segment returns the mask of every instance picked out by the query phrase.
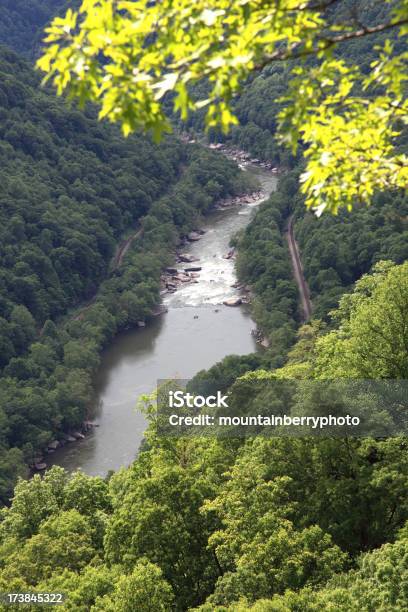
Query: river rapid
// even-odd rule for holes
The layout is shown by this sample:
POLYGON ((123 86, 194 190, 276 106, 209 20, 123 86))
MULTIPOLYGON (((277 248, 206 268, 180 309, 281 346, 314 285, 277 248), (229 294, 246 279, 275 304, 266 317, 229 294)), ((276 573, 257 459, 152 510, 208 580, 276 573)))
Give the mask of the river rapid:
MULTIPOLYGON (((230 237, 248 224, 259 202, 237 206, 210 214, 202 225, 205 233, 199 241, 191 244, 182 250, 200 259, 192 265, 202 267, 197 283, 183 285, 175 293, 164 296, 163 302, 169 311, 155 319, 147 327, 120 333, 102 355, 101 364, 94 381, 95 401, 93 420, 97 425, 85 439, 65 446, 49 458, 48 465, 58 464, 70 471, 80 469, 90 475, 106 475, 108 471, 129 465, 135 458, 146 427, 146 419, 136 408, 138 397, 154 390, 158 379, 177 377, 184 379, 190 378, 201 369, 207 369, 230 354, 248 354, 258 349, 250 331, 255 327, 246 305, 231 307, 221 305, 224 299, 237 295, 237 290, 231 287, 236 281, 233 259, 222 258, 229 250, 230 237)), ((245 170, 257 176, 266 197, 276 189, 277 176, 259 167, 248 165, 245 170)), ((178 264, 181 268, 189 264, 178 264)))

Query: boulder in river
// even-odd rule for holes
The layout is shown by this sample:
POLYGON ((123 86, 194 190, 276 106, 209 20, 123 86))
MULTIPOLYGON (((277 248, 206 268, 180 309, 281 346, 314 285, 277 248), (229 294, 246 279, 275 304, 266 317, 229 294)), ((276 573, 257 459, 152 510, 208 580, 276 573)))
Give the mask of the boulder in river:
POLYGON ((176 277, 175 275, 173 278, 174 280, 181 283, 190 282, 191 279, 188 275, 179 273, 176 277))
POLYGON ((58 440, 54 440, 48 444, 48 450, 52 450, 54 451, 60 446, 60 442, 58 440))
POLYGON ((183 262, 188 263, 192 263, 198 259, 193 256, 194 255, 186 254, 180 254, 179 257, 180 261, 183 262))
MULTIPOLYGON (((166 306, 160 305, 156 307, 152 313, 152 316, 156 317, 166 313, 168 312, 168 308, 166 306)), ((94 426, 94 427, 98 427, 100 425, 95 423, 94 426)))
POLYGON ((47 468, 47 464, 44 462, 40 463, 36 463, 34 466, 37 471, 42 471, 46 469, 47 468))
POLYGON ((224 305, 232 307, 238 306, 242 304, 242 298, 238 296, 236 296, 234 297, 225 299, 223 302, 224 305))
POLYGON ((192 231, 194 232, 190 232, 187 236, 187 239, 192 242, 197 241, 201 239, 201 235, 199 233, 192 231))
POLYGON ((146 322, 144 321, 139 320, 138 322, 137 320, 137 325, 139 328, 143 328, 146 327, 146 322))
POLYGON ((84 421, 82 426, 84 431, 88 431, 92 429, 92 428, 97 426, 95 423, 89 420, 85 420, 87 421, 84 421))
POLYGON ((200 272, 202 269, 202 267, 198 266, 194 266, 192 267, 184 268, 184 270, 186 273, 193 272, 200 272))
POLYGON ((167 267, 165 270, 168 274, 173 275, 173 274, 177 274, 178 272, 177 268, 171 267, 167 267))

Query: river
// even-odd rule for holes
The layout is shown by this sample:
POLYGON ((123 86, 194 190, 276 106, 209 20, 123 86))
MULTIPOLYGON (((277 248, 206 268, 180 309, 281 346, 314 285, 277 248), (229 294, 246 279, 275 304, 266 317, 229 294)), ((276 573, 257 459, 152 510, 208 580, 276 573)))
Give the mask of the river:
MULTIPOLYGON (((195 265, 202 267, 197 284, 185 284, 176 293, 165 296, 163 302, 169 310, 145 328, 120 333, 102 355, 101 365, 95 378, 95 413, 93 419, 98 425, 84 440, 65 446, 49 458, 48 464, 58 464, 70 471, 81 469, 89 475, 104 475, 108 472, 130 464, 136 456, 146 425, 145 417, 136 409, 138 397, 154 390, 158 379, 177 377, 187 379, 200 370, 208 368, 229 354, 245 355, 258 349, 250 330, 255 327, 246 306, 230 307, 221 305, 224 299, 236 295, 237 291, 230 286, 236 281, 234 261, 222 258, 228 251, 231 237, 240 229, 247 225, 257 204, 254 203, 215 212, 208 216, 202 227, 206 231, 200 241, 192 243, 183 250, 200 259, 195 265)), ((277 176, 256 166, 248 166, 246 170, 257 176, 266 195, 276 189, 277 176)))

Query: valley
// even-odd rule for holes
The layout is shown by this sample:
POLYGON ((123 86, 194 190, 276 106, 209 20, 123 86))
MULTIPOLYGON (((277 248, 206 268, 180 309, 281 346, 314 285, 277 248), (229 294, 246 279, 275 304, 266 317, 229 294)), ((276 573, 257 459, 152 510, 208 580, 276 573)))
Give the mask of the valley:
POLYGON ((222 302, 239 294, 239 290, 232 285, 236 284, 235 260, 224 258, 229 249, 230 240, 237 231, 242 231, 253 216, 259 203, 275 189, 277 178, 271 172, 256 166, 247 166, 246 170, 258 180, 265 195, 253 202, 238 204, 209 213, 201 227, 205 233, 197 240, 182 248, 194 260, 196 264, 178 264, 179 267, 195 265, 201 268, 193 283, 180 283, 176 292, 162 295, 165 312, 142 327, 120 333, 102 353, 100 366, 94 377, 95 396, 92 411, 88 416, 97 426, 92 428, 85 438, 45 456, 47 465, 60 465, 71 471, 81 468, 87 474, 105 476, 108 472, 130 464, 136 457, 146 425, 145 417, 137 409, 138 400, 142 395, 151 393, 156 387, 159 379, 178 377, 186 379, 222 360, 226 355, 245 355, 258 349, 252 333, 255 326, 247 306, 227 307, 222 302))

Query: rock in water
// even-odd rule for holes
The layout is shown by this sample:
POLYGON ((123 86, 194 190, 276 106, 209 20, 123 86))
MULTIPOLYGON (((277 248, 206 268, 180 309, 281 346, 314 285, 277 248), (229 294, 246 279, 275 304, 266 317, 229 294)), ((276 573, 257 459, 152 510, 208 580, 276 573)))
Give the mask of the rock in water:
POLYGON ((231 298, 225 299, 223 302, 224 305, 232 307, 238 306, 242 304, 242 300, 241 297, 233 297, 231 298))
POLYGON ((183 262, 187 263, 191 263, 198 260, 192 255, 188 254, 180 254, 179 257, 180 261, 183 262))
POLYGON ((235 250, 236 249, 231 249, 228 253, 223 256, 224 259, 231 259, 233 256, 234 258, 235 250))
POLYGON ((197 241, 201 239, 201 235, 196 232, 190 232, 187 237, 188 240, 191 241, 197 241))

